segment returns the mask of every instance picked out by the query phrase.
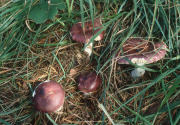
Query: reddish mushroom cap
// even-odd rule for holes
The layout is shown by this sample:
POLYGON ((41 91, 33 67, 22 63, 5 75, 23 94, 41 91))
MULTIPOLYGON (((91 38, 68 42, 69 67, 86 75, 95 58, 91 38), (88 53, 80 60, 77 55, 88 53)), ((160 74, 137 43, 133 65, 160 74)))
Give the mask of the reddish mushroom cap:
POLYGON ((99 75, 98 75, 94 72, 88 72, 84 74, 82 74, 80 75, 77 80, 78 84, 78 89, 82 92, 87 93, 91 93, 97 91, 97 90, 100 86, 102 83, 102 81, 99 75))
POLYGON ((55 112, 62 108, 63 104, 64 104, 65 94, 65 93, 61 85, 54 81, 46 81, 38 85, 36 89, 35 88, 35 93, 32 95, 34 96, 33 99, 34 105, 36 109, 42 112, 46 112, 48 113, 55 112))
MULTIPOLYGON (((94 18, 94 29, 93 31, 93 26, 92 21, 85 22, 84 25, 84 30, 83 32, 82 22, 77 23, 73 25, 70 31, 70 33, 72 37, 72 39, 78 42, 86 43, 89 40, 101 29, 102 29, 102 23, 100 18, 96 18, 95 20, 94 18)), ((95 41, 100 41, 102 38, 103 40, 104 32, 105 31, 101 32, 102 33, 98 35, 95 39, 95 41)))
POLYGON ((134 63, 145 64, 149 64, 158 61, 164 57, 166 53, 166 49, 167 47, 165 43, 163 42, 154 43, 154 44, 146 40, 145 40, 138 38, 131 38, 127 40, 123 46, 123 55, 119 52, 117 57, 118 61, 118 64, 129 64, 129 63, 125 58, 129 59, 129 60, 134 63))

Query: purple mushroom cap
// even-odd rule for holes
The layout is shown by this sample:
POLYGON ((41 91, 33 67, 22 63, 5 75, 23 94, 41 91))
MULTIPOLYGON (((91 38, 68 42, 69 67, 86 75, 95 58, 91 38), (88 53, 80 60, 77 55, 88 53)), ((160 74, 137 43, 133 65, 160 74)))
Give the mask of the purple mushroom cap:
POLYGON ((48 113, 55 112, 62 108, 64 103, 65 95, 65 93, 61 85, 54 81, 46 81, 42 83, 37 86, 33 95, 34 97, 33 96, 33 101, 35 108, 41 112, 46 112, 48 113))
MULTIPOLYGON (((101 29, 102 29, 102 23, 100 18, 96 18, 95 20, 94 18, 94 29, 93 31, 93 26, 92 21, 85 22, 84 24, 84 28, 83 30, 82 23, 82 22, 77 23, 73 25, 70 31, 70 33, 72 37, 72 39, 78 42, 85 43, 89 41, 87 40, 90 40, 93 36, 94 35, 101 29)), ((102 38, 103 40, 104 32, 105 31, 101 32, 102 33, 98 35, 95 39, 95 41, 100 41, 102 38)))
POLYGON ((91 93, 97 91, 98 89, 102 83, 102 81, 99 75, 98 75, 94 72, 87 72, 87 73, 79 75, 79 76, 77 80, 78 84, 78 88, 81 92, 86 93, 91 93))
POLYGON ((117 57, 118 61, 118 64, 129 64, 129 62, 124 58, 126 58, 132 62, 132 63, 141 64, 148 64, 159 61, 161 59, 164 57, 165 57, 167 47, 165 43, 163 42, 153 43, 155 44, 150 43, 149 41, 138 38, 131 38, 127 40, 123 46, 123 50, 124 54, 118 53, 117 57))

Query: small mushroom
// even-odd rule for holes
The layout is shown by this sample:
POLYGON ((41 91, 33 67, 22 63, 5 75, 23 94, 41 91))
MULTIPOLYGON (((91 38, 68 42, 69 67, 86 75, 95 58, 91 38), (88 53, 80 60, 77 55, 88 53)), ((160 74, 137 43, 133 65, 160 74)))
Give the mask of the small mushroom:
POLYGON ((41 112, 49 113, 53 112, 57 113, 62 110, 64 102, 65 97, 65 93, 61 85, 54 81, 50 80, 51 81, 46 81, 39 84, 35 89, 33 93, 33 101, 35 108, 41 112))
POLYGON ((102 81, 99 75, 96 74, 96 72, 86 72, 86 73, 79 75, 77 79, 78 87, 78 89, 86 95, 88 95, 97 91, 101 85, 102 83, 102 81))
MULTIPOLYGON (((144 66, 145 64, 149 64, 155 62, 156 62, 165 57, 167 47, 165 43, 163 42, 153 43, 146 40, 145 40, 138 38, 129 38, 124 44, 122 48, 123 52, 123 55, 122 52, 120 52, 118 54, 117 59, 118 64, 129 64, 129 63, 126 59, 130 60, 133 63, 138 65, 139 66, 144 66)), ((137 78, 143 76, 145 72, 145 70, 146 69, 138 67, 140 68, 137 68, 131 72, 131 76, 134 78, 137 78)))
MULTIPOLYGON (((100 18, 96 18, 95 20, 94 18, 94 28, 93 25, 92 21, 84 22, 84 29, 82 25, 83 25, 82 22, 79 22, 73 25, 70 31, 70 33, 72 37, 72 39, 76 41, 81 43, 85 43, 86 46, 89 43, 89 44, 85 49, 84 51, 88 53, 89 57, 91 55, 92 51, 92 45, 93 47, 92 41, 90 44, 89 42, 91 38, 99 31, 102 29, 102 23, 100 18)), ((103 39, 104 33, 104 31, 102 32, 93 40, 98 41, 99 41, 103 39)))

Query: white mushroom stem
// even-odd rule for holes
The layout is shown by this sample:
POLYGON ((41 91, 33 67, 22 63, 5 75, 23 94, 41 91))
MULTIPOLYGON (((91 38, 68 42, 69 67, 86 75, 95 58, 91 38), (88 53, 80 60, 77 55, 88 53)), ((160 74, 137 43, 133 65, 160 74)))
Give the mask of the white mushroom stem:
MULTIPOLYGON (((87 52, 87 53, 90 57, 92 53, 93 43, 94 42, 89 43, 90 41, 90 39, 88 39, 87 41, 86 39, 86 44, 84 45, 90 44, 87 46, 86 47, 84 51, 87 52)), ((99 35, 93 40, 96 41, 100 41, 102 38, 103 37, 99 35)))
MULTIPOLYGON (((137 67, 139 68, 135 68, 131 73, 131 75, 133 78, 137 78, 143 76, 145 72, 145 69, 143 68, 137 67)), ((146 64, 146 60, 143 58, 134 58, 130 61, 133 63, 139 66, 144 66, 142 65, 146 64)))
POLYGON ((87 45, 84 51, 90 56, 91 56, 92 52, 93 43, 91 42, 90 44, 88 41, 86 45, 89 44, 88 47, 87 45))
POLYGON ((144 75, 145 71, 145 69, 141 68, 138 68, 134 69, 131 73, 131 75, 134 79, 140 77, 144 75))

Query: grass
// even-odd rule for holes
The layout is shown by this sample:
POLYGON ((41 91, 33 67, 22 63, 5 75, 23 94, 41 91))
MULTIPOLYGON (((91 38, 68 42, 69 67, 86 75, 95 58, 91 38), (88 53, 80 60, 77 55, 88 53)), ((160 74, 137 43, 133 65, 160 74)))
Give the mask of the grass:
POLYGON ((180 10, 179 2, 175 0, 170 1, 150 0, 136 0, 130 1, 116 0, 112 1, 108 0, 90 0, 86 1, 82 0, 78 1, 70 0, 65 1, 67 6, 64 11, 59 11, 58 15, 51 21, 49 20, 42 24, 36 24, 28 19, 28 13, 33 4, 38 1, 34 0, 25 2, 19 1, 2 1, 0 9, 0 103, 0 123, 7 125, 14 124, 70 124, 94 124, 98 125, 103 124, 144 124, 149 125, 153 124, 157 125, 164 124, 177 125, 180 121, 180 91, 180 66, 179 62, 180 58, 180 42, 179 38, 180 26, 180 10), (168 51, 164 59, 153 64, 147 65, 147 71, 145 75, 136 81, 129 77, 131 71, 134 66, 118 65, 114 57, 117 51, 121 49, 124 43, 129 37, 142 37, 145 39, 153 41, 164 41, 168 47, 168 51), (43 81, 49 79, 57 80, 64 87, 66 94, 66 99, 62 115, 52 114, 46 114, 40 113, 34 110, 32 102, 32 92, 38 82, 43 81), (101 42, 94 43, 94 51, 90 62, 86 62, 86 54, 83 53, 83 45, 74 42, 71 38, 69 31, 70 27, 76 22, 89 20, 93 20, 97 17, 101 17, 104 28, 95 35, 91 40, 92 41, 101 31, 106 30, 105 37, 101 42), (75 79, 78 74, 90 70, 95 70, 100 74, 103 80, 103 84, 101 90, 93 97, 84 97, 77 89, 75 79), (71 70, 75 70, 77 74, 71 74, 71 70))

